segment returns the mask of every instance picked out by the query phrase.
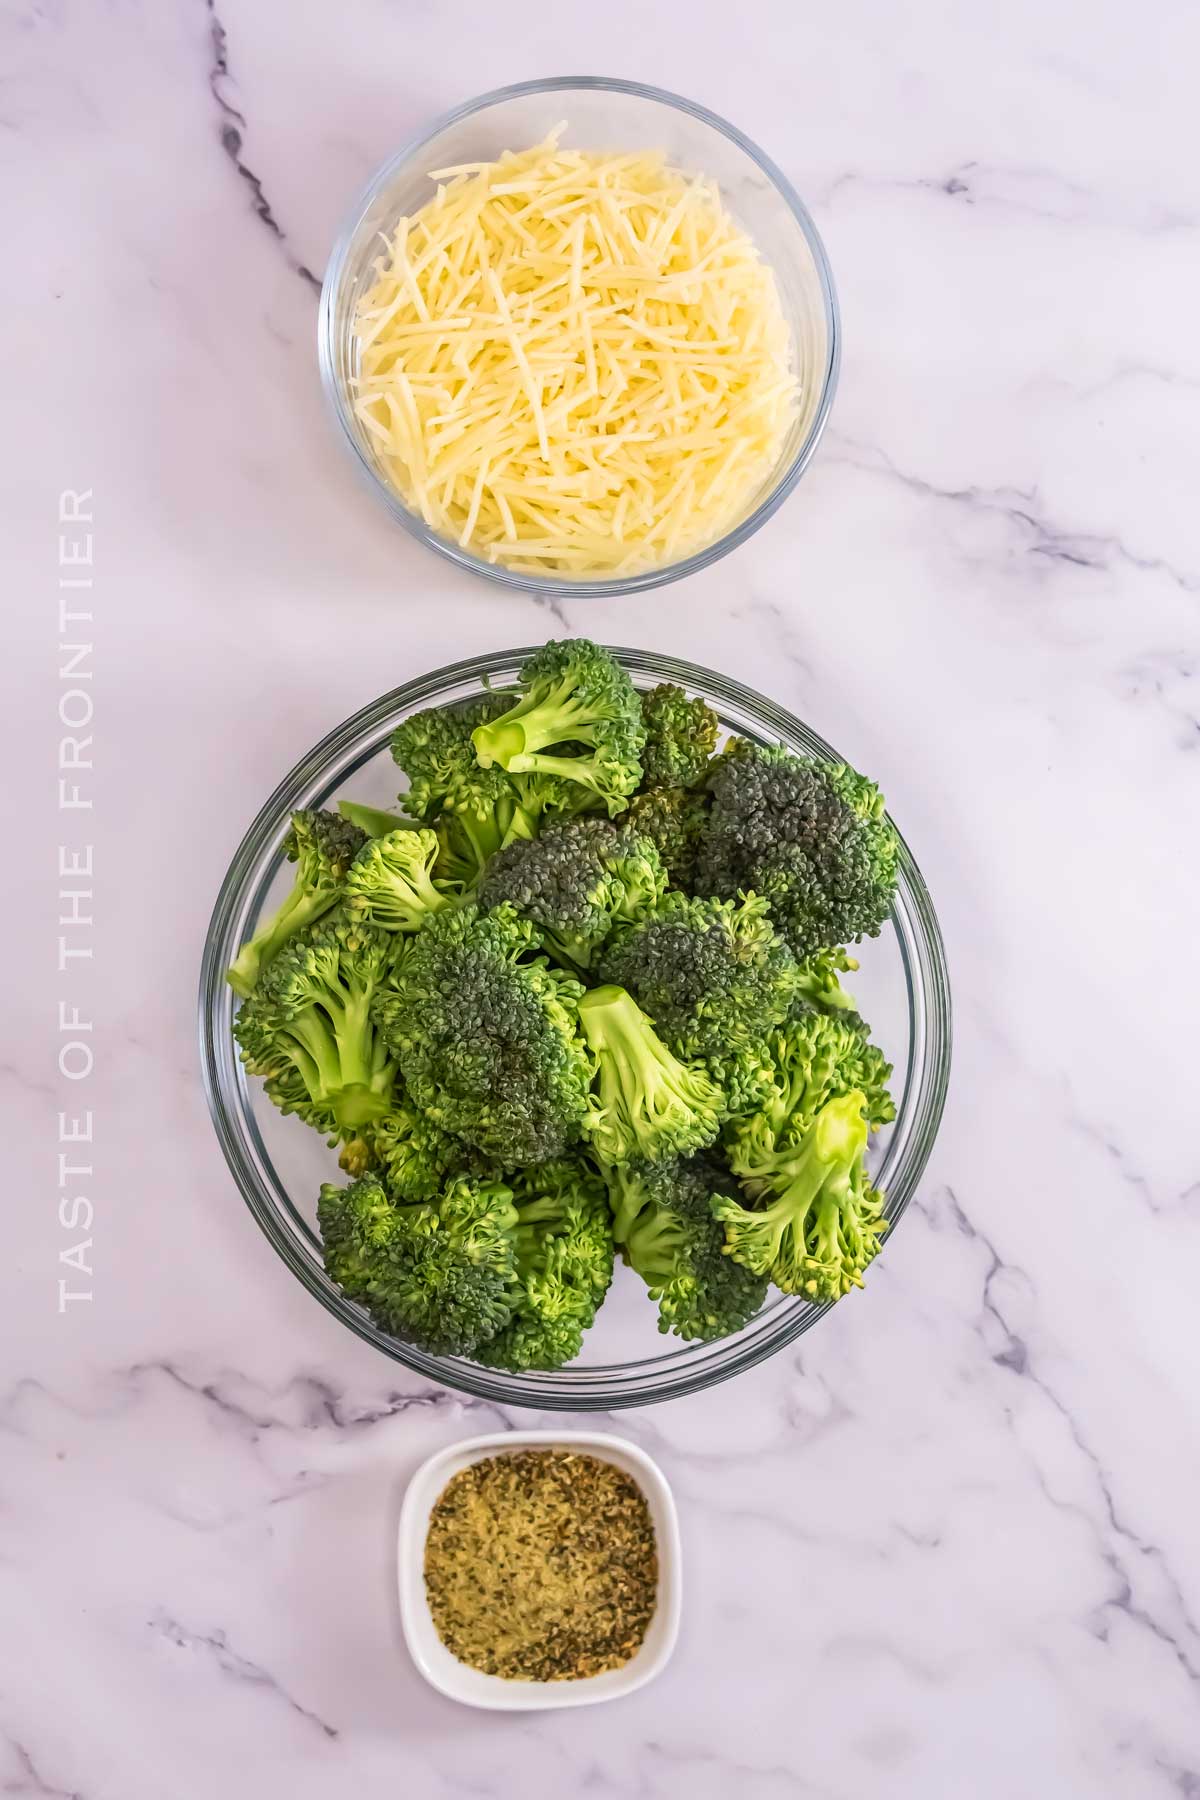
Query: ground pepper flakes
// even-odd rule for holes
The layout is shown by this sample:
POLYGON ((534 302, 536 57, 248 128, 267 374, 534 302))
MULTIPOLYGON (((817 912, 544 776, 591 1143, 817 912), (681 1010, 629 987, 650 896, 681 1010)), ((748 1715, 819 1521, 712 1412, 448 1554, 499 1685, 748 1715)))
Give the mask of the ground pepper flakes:
POLYGON ((432 1509, 425 1549, 424 1576, 431 1614, 440 1638, 455 1657, 478 1670, 512 1680, 549 1681, 586 1678, 625 1664, 640 1647, 656 1607, 658 1568, 656 1537, 645 1495, 631 1475, 598 1457, 548 1448, 504 1453, 469 1464, 449 1481, 432 1509))

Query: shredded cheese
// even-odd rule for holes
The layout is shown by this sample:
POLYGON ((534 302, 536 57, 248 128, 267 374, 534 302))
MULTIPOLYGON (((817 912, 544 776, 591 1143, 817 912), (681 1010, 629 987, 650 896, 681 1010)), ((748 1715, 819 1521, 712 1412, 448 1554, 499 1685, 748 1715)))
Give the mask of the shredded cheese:
POLYGON ((435 198, 396 226, 356 315, 358 359, 354 405, 381 472, 432 530, 487 560, 529 573, 597 577, 636 573, 682 559, 720 538, 753 507, 774 469, 800 400, 790 337, 772 272, 724 208, 715 185, 674 171, 657 153, 600 154, 562 148, 558 130, 535 149, 435 173, 435 198))

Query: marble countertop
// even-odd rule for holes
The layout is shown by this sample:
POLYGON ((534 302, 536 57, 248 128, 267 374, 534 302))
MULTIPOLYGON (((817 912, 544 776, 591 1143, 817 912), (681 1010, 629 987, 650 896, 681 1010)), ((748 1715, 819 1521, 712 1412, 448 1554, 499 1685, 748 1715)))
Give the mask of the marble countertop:
POLYGON ((1200 361, 1195 322, 1200 233, 1194 94, 1200 23, 1188 7, 1059 4, 795 7, 778 0, 482 9, 462 1, 13 0, 0 19, 8 284, 4 520, 10 857, 2 1077, 10 1174, 0 1412, 0 1792, 17 1800, 191 1800, 360 1796, 818 1800, 1160 1800, 1200 1794, 1199 1165, 1194 1135, 1200 708, 1200 361), (390 1585, 391 1534, 404 1473, 433 1448, 504 1422, 496 1408, 424 1385, 349 1336, 287 1274, 232 1189, 202 1103, 194 1041, 194 981, 215 886, 259 798, 313 741, 381 689, 457 655, 537 639, 566 627, 719 665, 799 712, 882 781, 936 895, 956 984, 957 1049, 949 1112, 921 1193, 867 1287, 790 1351, 718 1391, 605 1421, 659 1457, 678 1491, 689 1571, 683 1637, 669 1672, 629 1700, 587 1712, 491 1718, 427 1690, 400 1647, 390 1585), (639 601, 550 608, 470 581, 405 539, 358 485, 324 419, 314 360, 315 282, 350 194, 421 120, 467 95, 515 78, 601 68, 687 92, 750 130, 811 202, 841 286, 847 359, 830 430, 798 493, 748 547, 702 576, 639 601), (61 588, 80 528, 59 529, 60 495, 90 491, 91 589, 61 588), (91 734, 94 769, 63 774, 61 739, 91 734), (60 680, 60 641, 92 644, 79 681, 60 680), (91 926, 60 926, 62 906, 93 909, 91 926), (86 1117, 90 1144, 59 1142, 86 1117))

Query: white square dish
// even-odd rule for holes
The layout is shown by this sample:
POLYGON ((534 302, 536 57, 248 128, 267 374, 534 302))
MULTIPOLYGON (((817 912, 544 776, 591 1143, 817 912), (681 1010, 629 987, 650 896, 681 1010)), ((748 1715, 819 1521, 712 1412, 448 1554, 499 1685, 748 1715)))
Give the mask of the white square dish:
POLYGON ((434 1454, 419 1467, 408 1484, 401 1510, 398 1537, 398 1577, 401 1618, 407 1647, 418 1670, 435 1689, 465 1704, 493 1710, 537 1710, 592 1704, 630 1693, 658 1675, 672 1654, 678 1633, 681 1604, 681 1547, 674 1498, 662 1471, 644 1451, 623 1439, 603 1433, 536 1431, 498 1433, 469 1439, 434 1454), (481 1672, 456 1659, 439 1638, 428 1606, 424 1580, 424 1552, 431 1510, 452 1476, 482 1458, 529 1448, 560 1448, 589 1452, 623 1470, 638 1483, 646 1498, 656 1535, 659 1567, 657 1606, 641 1647, 623 1667, 584 1679, 549 1682, 513 1681, 481 1672))

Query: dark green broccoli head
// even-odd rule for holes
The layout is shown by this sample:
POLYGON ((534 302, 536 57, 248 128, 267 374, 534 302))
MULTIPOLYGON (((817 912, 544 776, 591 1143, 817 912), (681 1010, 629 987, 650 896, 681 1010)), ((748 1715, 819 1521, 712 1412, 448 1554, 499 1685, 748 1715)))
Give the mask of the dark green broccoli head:
POLYGON ((723 1093, 700 1065, 683 1062, 672 1054, 631 996, 619 986, 607 985, 587 992, 578 1003, 579 1020, 597 1066, 595 1096, 585 1125, 595 1154, 608 1164, 637 1158, 654 1161, 690 1153, 711 1143, 718 1133, 723 1112, 723 1093))
POLYGON ((643 767, 643 787, 648 790, 692 787, 703 779, 716 746, 720 728, 716 714, 702 697, 689 697, 681 687, 673 684, 662 684, 641 695, 641 709, 646 738, 641 755, 643 767))
POLYGON ((472 1356, 478 1346, 508 1325, 515 1272, 513 1229, 517 1223, 509 1189, 497 1182, 455 1179, 433 1205, 394 1205, 377 1177, 368 1174, 348 1188, 322 1187, 318 1209, 327 1271, 351 1298, 364 1305, 377 1325, 436 1355, 472 1356))
POLYGON ((669 884, 674 890, 692 891, 696 862, 707 826, 711 800, 705 789, 661 788, 635 795, 622 821, 654 843, 668 875, 669 884))
POLYGON ((602 978, 629 990, 650 1015, 663 1039, 680 1058, 702 1061, 726 1092, 729 1111, 741 1111, 754 1104, 761 1092, 766 1064, 765 1039, 786 1015, 796 995, 800 976, 797 960, 774 928, 766 902, 753 894, 735 902, 668 894, 647 918, 614 931, 598 966, 602 978))
POLYGON ((798 956, 877 934, 889 911, 897 880, 898 844, 876 787, 844 765, 828 765, 795 756, 780 747, 765 747, 738 740, 713 763, 708 779, 713 804, 696 868, 695 891, 729 899, 751 890, 767 898, 779 929, 798 956))
POLYGON ((627 1165, 621 1170, 614 1197, 615 1215, 627 1223, 623 1242, 626 1259, 643 1280, 659 1308, 659 1329, 689 1340, 711 1341, 739 1331, 760 1309, 768 1286, 765 1275, 752 1272, 725 1254, 725 1234, 713 1211, 717 1199, 740 1200, 736 1183, 714 1158, 701 1155, 656 1165, 627 1165))
POLYGON ((589 1106, 590 1061, 578 1034, 576 1004, 583 991, 579 983, 535 954, 540 943, 534 926, 506 905, 485 915, 470 903, 434 914, 419 934, 405 941, 405 955, 376 1001, 376 1016, 385 1037, 399 1059, 412 1103, 439 1128, 467 1139, 486 1154, 511 1167, 553 1159, 578 1136, 589 1106))
POLYGON ((604 1184, 586 1164, 559 1160, 520 1172, 511 1182, 518 1221, 515 1233, 517 1277, 510 1324, 476 1352, 479 1361, 491 1366, 515 1370, 556 1368, 574 1359, 610 1284, 613 1265, 612 1231, 604 1184))
POLYGON ((640 754, 645 734, 638 697, 626 672, 608 651, 583 638, 548 643, 526 660, 519 673, 520 697, 499 714, 478 725, 472 734, 476 755, 484 770, 498 766, 514 775, 534 774, 576 784, 615 814, 623 810, 642 777, 640 754))
POLYGON ((725 1231, 727 1254, 755 1274, 768 1277, 785 1293, 816 1301, 833 1301, 863 1283, 863 1270, 878 1251, 886 1227, 882 1198, 871 1186, 864 1163, 868 1135, 864 1094, 854 1090, 826 1102, 792 1143, 764 1165, 756 1179, 742 1181, 754 1203, 752 1208, 724 1195, 714 1200, 714 1210, 725 1231))
POLYGON ((389 1111, 397 1065, 372 1017, 372 1003, 390 959, 390 939, 338 911, 287 942, 264 971, 253 994, 242 1004, 233 1026, 247 1069, 265 1078, 267 1095, 289 1112, 312 1108, 310 1122, 351 1134, 389 1111))
POLYGON ((859 1092, 868 1126, 874 1129, 894 1119, 896 1110, 887 1086, 892 1070, 882 1052, 870 1040, 864 1022, 854 1013, 844 1010, 823 1013, 799 1001, 767 1040, 769 1076, 756 1112, 727 1121, 723 1141, 736 1174, 752 1181, 768 1173, 781 1153, 785 1155, 804 1139, 814 1118, 831 1099, 859 1092))
POLYGON ((364 920, 386 932, 415 932, 427 917, 449 904, 452 898, 445 885, 435 882, 432 871, 440 850, 436 834, 430 830, 398 829, 385 836, 368 839, 357 854, 346 875, 346 911, 351 917, 364 920))
POLYGON ((294 883, 285 901, 240 950, 226 976, 231 986, 243 998, 252 992, 263 970, 288 940, 329 912, 339 899, 348 869, 366 837, 362 829, 336 812, 320 810, 295 811, 284 844, 285 855, 298 866, 294 883))
POLYGON ((507 902, 535 923, 551 953, 587 969, 615 921, 641 919, 666 891, 666 873, 651 842, 600 817, 582 817, 546 826, 538 838, 509 845, 492 860, 478 887, 478 903, 485 909, 507 902))

